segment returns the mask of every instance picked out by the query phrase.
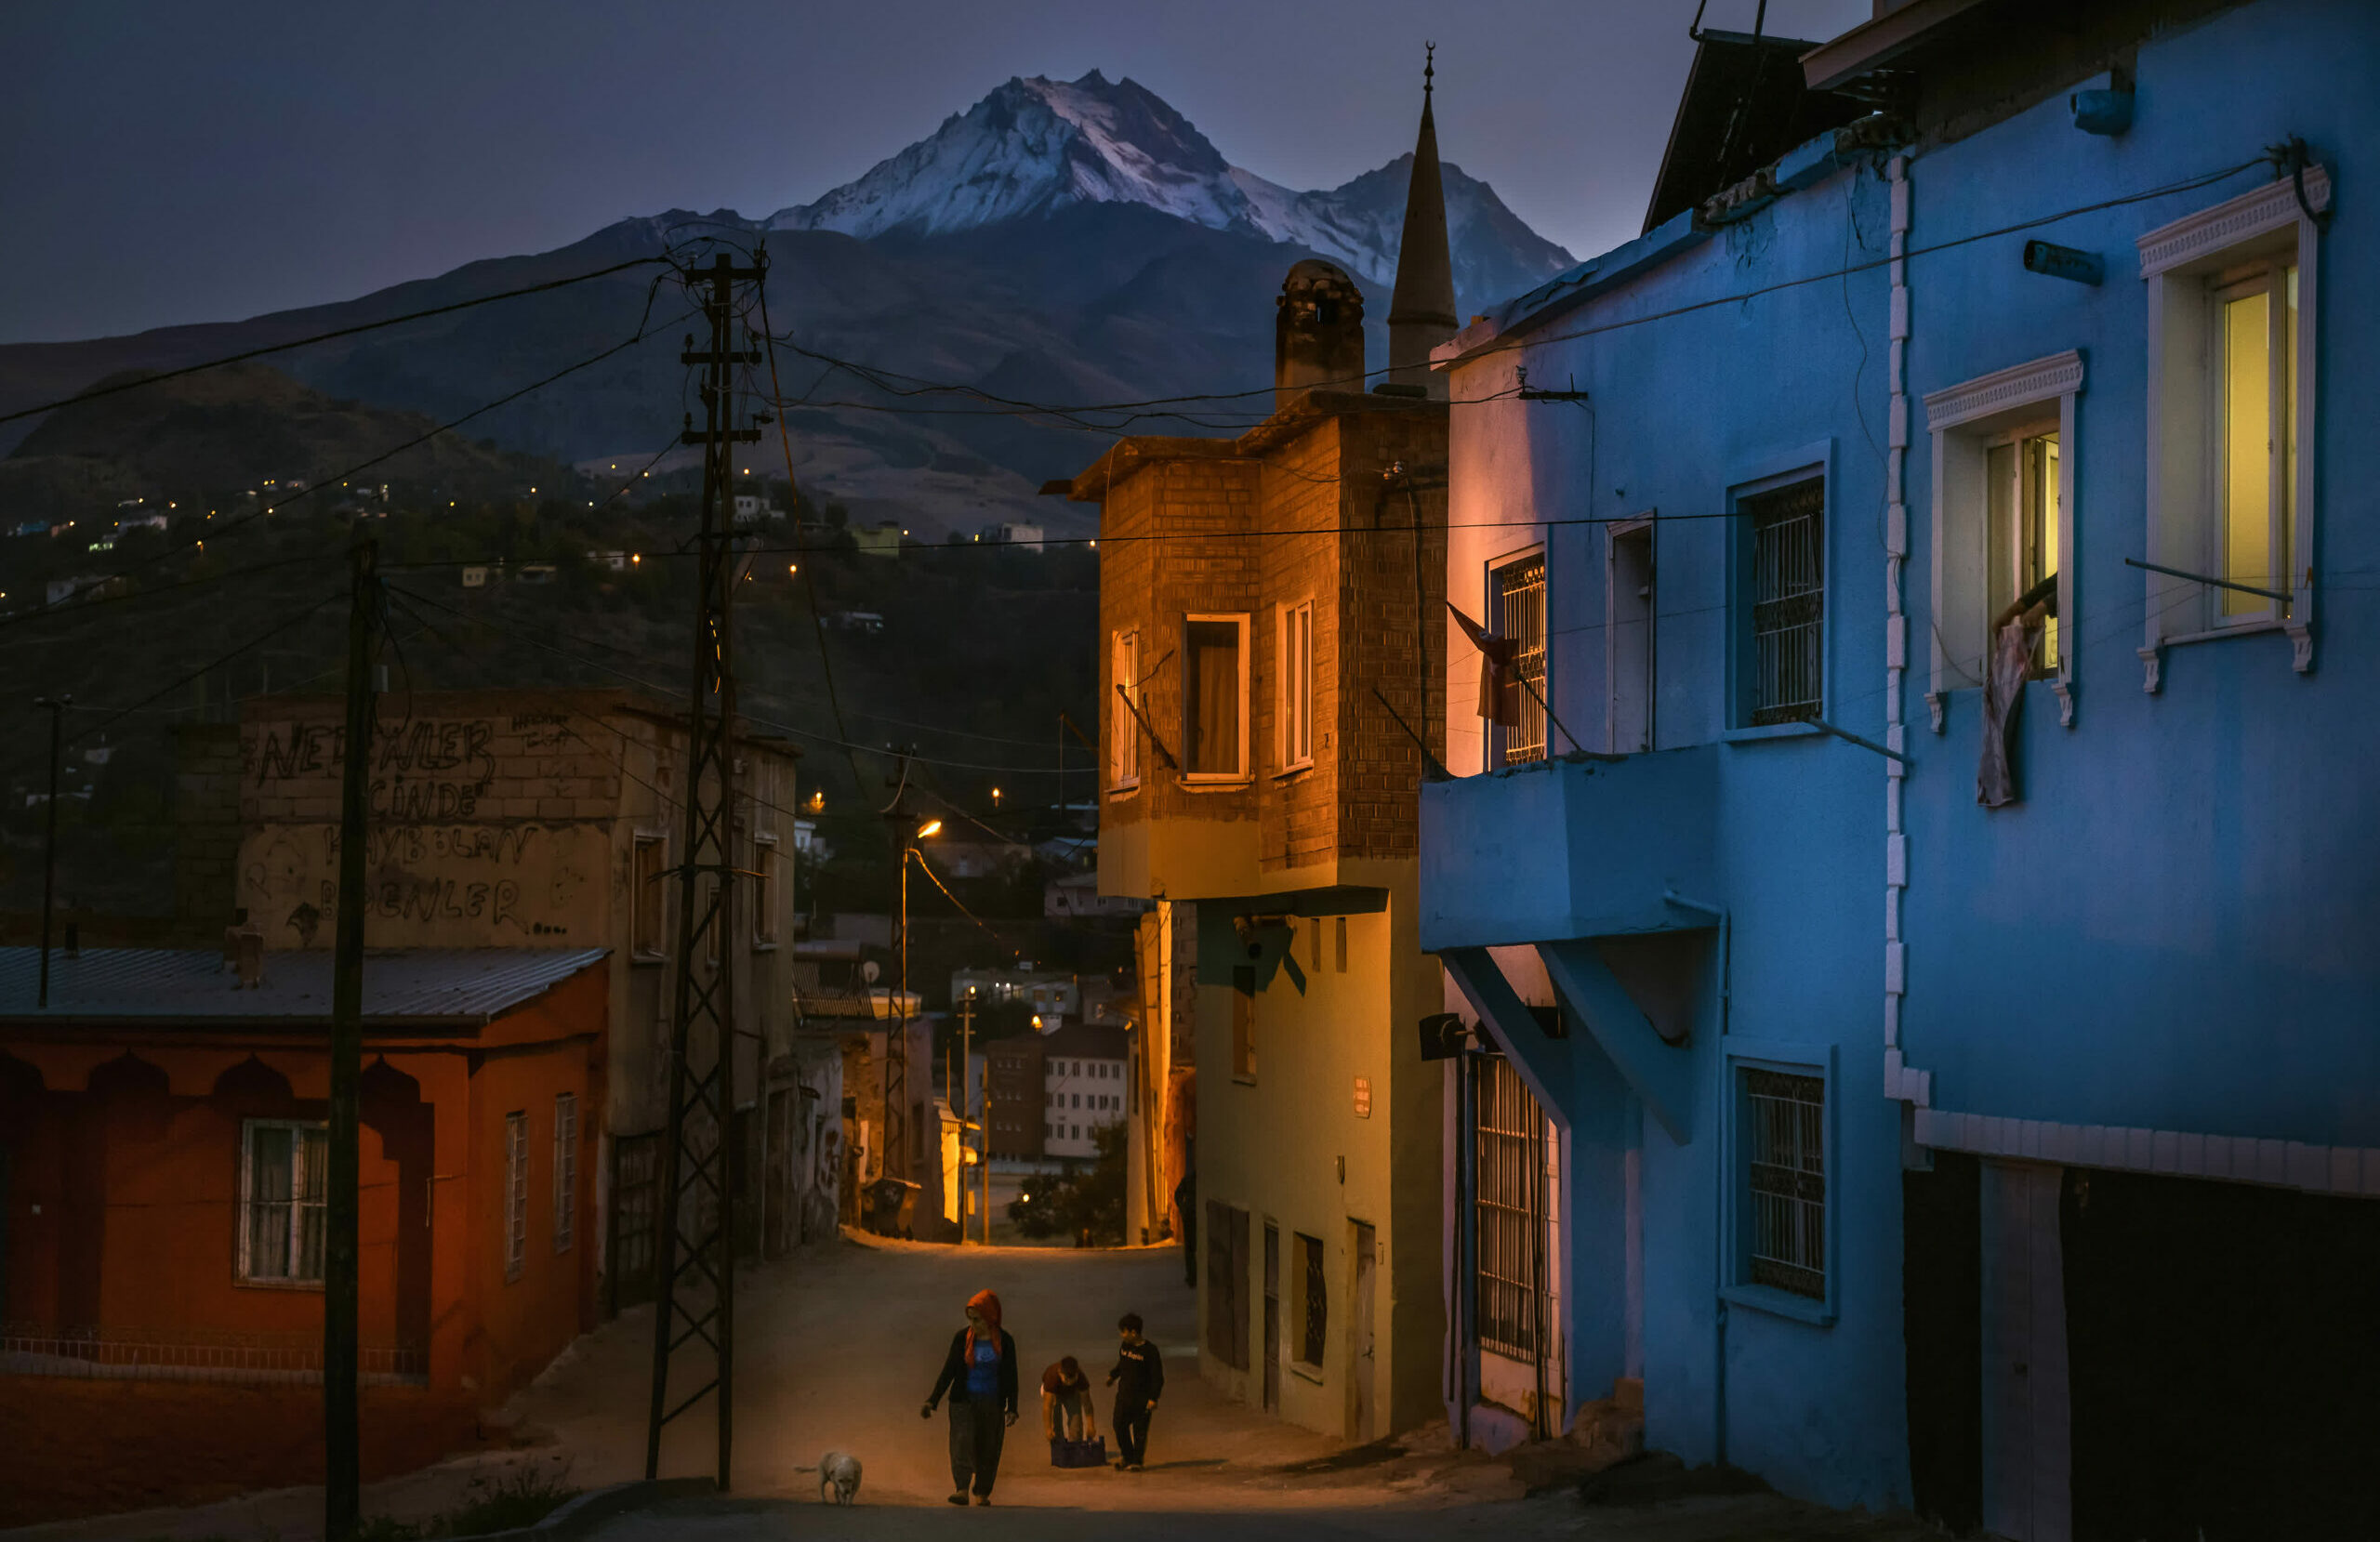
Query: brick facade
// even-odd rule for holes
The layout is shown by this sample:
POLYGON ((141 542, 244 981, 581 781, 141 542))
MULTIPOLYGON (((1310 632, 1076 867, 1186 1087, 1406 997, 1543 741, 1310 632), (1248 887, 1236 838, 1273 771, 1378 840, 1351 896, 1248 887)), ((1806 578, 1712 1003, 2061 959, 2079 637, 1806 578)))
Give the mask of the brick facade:
POLYGON ((1236 441, 1129 439, 1076 482, 1076 498, 1102 503, 1102 825, 1108 832, 1170 818, 1256 824, 1259 870, 1274 875, 1345 860, 1413 858, 1420 751, 1379 698, 1443 753, 1443 689, 1422 695, 1422 630, 1444 636, 1446 406, 1406 398, 1312 392, 1236 441), (1247 778, 1233 784, 1185 784, 1119 705, 1115 639, 1139 635, 1144 713, 1167 754, 1183 759, 1187 718, 1183 652, 1187 617, 1202 613, 1249 617, 1247 778), (1280 729, 1281 613, 1303 601, 1313 602, 1313 766, 1285 771, 1280 729), (1117 786, 1117 732, 1125 725, 1143 734, 1137 789, 1117 786))

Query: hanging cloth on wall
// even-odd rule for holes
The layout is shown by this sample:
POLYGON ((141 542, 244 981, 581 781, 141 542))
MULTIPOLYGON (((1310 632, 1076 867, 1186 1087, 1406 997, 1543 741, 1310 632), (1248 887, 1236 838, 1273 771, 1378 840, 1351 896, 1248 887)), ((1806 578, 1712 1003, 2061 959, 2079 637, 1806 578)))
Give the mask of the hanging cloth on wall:
POLYGON ((1449 602, 1448 608, 1460 626, 1481 653, 1481 669, 1476 700, 1477 715, 1500 726, 1517 726, 1520 720, 1519 681, 1514 668, 1519 647, 1518 639, 1502 638, 1480 626, 1449 602))
POLYGON ((1977 801, 1986 808, 2000 808, 2017 802, 2020 796, 2012 758, 2014 737, 2023 697, 2023 687, 2033 670, 2034 631, 2021 617, 2007 621, 1996 633, 1982 695, 1984 723, 1977 782, 1977 801))

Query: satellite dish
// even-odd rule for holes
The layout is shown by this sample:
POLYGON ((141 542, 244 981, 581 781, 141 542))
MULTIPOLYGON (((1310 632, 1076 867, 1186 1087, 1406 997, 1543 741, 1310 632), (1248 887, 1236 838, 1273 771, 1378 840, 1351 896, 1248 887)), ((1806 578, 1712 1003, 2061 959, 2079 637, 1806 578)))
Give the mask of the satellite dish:
POLYGON ((875 961, 870 960, 862 962, 861 970, 863 981, 871 984, 877 981, 880 972, 879 965, 875 961))

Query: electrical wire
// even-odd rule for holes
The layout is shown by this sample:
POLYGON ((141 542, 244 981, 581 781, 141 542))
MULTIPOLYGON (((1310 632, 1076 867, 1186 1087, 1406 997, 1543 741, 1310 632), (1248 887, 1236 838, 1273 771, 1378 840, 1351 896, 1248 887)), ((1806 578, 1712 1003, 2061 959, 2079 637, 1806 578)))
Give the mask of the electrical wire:
POLYGON ((668 256, 632 259, 592 271, 333 330, 281 343, 267 345, 190 365, 143 375, 138 378, 99 387, 38 405, 0 414, 2 424, 239 362, 361 334, 449 314, 492 303, 561 289, 637 268, 671 262, 668 256))

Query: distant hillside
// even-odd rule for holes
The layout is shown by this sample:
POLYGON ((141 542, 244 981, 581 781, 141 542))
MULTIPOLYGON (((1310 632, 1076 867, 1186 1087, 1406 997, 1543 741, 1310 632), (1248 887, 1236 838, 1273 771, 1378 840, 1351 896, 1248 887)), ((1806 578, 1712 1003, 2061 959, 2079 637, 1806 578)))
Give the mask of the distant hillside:
MULTIPOLYGON (((1368 297, 1374 363, 1385 363, 1386 286, 1394 272, 1411 139, 1379 146, 1385 164, 1335 189, 1296 192, 1230 164, 1198 129, 1144 86, 1091 72, 1072 83, 1015 79, 844 188, 759 221, 724 210, 625 219, 560 250, 486 261, 334 306, 87 342, 0 346, 0 412, 58 398, 127 368, 164 368, 682 249, 709 236, 769 248, 768 313, 777 331, 812 351, 1015 401, 1067 406, 1245 391, 1183 415, 1093 415, 1089 424, 1028 414, 959 392, 917 397, 785 349, 777 357, 800 481, 864 522, 895 518, 922 536, 1017 520, 1077 535, 1090 528, 1085 510, 1035 495, 1042 481, 1077 472, 1122 431, 1229 432, 1268 409, 1275 297, 1289 265, 1316 254, 1346 266, 1368 297)), ((670 446, 688 402, 680 349, 691 303, 658 266, 279 355, 275 364, 317 392, 449 418, 621 343, 649 314, 656 332, 639 345, 485 415, 469 432, 572 463, 642 462, 670 446)), ((1461 315, 1534 284, 1570 264, 1569 254, 1533 233, 1486 185, 1448 165, 1445 179, 1461 315)), ((50 468, 51 483, 101 495, 87 460, 50 468)), ((762 444, 752 464, 781 465, 781 449, 762 444)), ((23 425, 0 425, 0 451, 22 435, 23 425)))
MULTIPOLYGON (((63 409, 43 420, 0 465, 0 521, 71 518, 137 497, 160 507, 170 501, 236 500, 236 507, 271 501, 299 481, 312 486, 427 433, 436 425, 427 415, 333 399, 265 364, 246 363, 184 376, 63 409)), ((544 480, 557 484, 566 474, 556 463, 456 434, 442 434, 373 468, 362 481, 404 488, 422 500, 434 489, 450 499, 513 496, 544 480)), ((110 380, 138 378, 134 371, 110 380)))

